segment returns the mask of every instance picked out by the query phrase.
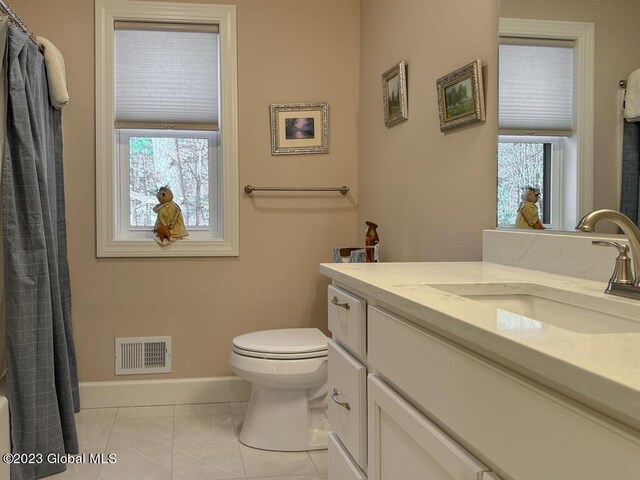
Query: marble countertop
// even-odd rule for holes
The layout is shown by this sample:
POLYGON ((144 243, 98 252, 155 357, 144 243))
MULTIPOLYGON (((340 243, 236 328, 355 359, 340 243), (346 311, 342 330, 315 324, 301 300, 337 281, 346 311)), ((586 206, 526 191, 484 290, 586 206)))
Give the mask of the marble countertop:
POLYGON ((336 284, 364 297, 376 304, 505 367, 640 431, 640 301, 605 295, 603 282, 541 272, 482 262, 438 262, 434 263, 399 263, 321 264, 320 271, 336 284), (449 293, 428 284, 472 284, 480 288, 495 283, 525 283, 558 289, 569 302, 578 299, 582 306, 602 305, 603 301, 609 302, 616 314, 629 320, 633 330, 638 321, 638 330, 612 333, 572 330, 542 323, 505 322, 498 308, 449 293))

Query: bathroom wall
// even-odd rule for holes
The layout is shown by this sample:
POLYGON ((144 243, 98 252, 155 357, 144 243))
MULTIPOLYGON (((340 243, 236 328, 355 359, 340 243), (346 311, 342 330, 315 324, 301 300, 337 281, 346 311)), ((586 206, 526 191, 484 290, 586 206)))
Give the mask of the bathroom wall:
POLYGON ((129 380, 137 377, 114 377, 114 337, 168 335, 173 337, 173 374, 139 377, 143 379, 221 376, 231 374, 226 364, 233 336, 256 329, 311 326, 326 328, 326 280, 318 272, 318 263, 330 260, 333 245, 352 245, 356 240, 357 157, 356 120, 358 101, 359 0, 331 0, 300 2, 296 0, 214 0, 237 5, 239 84, 239 165, 240 191, 243 185, 349 185, 351 194, 257 194, 251 198, 240 193, 240 254, 239 258, 149 259, 97 259, 95 255, 94 8, 93 0, 11 0, 11 5, 34 32, 51 40, 65 55, 71 101, 63 115, 69 255, 72 283, 74 331, 81 381, 129 380), (269 103, 314 101, 330 102, 330 153, 326 155, 270 156, 269 103))
POLYGON ((597 0, 538 0, 534 2, 527 0, 502 0, 500 7, 500 14, 505 17, 590 22, 595 23, 595 49, 594 142, 593 176, 594 180, 594 209, 608 208, 618 210, 620 205, 619 192, 619 144, 618 131, 619 113, 616 96, 620 90, 617 81, 627 78, 629 74, 640 67, 640 59, 637 52, 640 41, 640 29, 638 25, 640 18, 640 3, 636 0, 612 0, 605 2, 597 0))
POLYGON ((371 220, 379 224, 382 258, 386 261, 416 261, 481 260, 482 229, 495 227, 496 185, 496 85, 498 0, 460 0, 438 1, 410 0, 365 0, 361 4, 360 107, 358 125, 359 155, 358 170, 359 192, 358 225, 364 233, 364 220, 371 220), (444 134, 439 129, 436 89, 436 79, 476 59, 482 60, 486 95, 487 122, 444 134), (385 127, 383 119, 381 74, 402 59, 408 64, 408 121, 389 128, 385 127))

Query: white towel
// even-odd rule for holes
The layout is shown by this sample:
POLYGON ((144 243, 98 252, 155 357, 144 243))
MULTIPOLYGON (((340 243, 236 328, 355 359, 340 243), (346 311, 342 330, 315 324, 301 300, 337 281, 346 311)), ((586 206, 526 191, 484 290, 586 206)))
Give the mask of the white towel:
POLYGON ((44 49, 44 59, 46 68, 49 90, 50 102, 56 109, 61 110, 66 106, 69 101, 69 97, 66 80, 64 59, 60 51, 48 40, 42 37, 37 37, 38 44, 44 49))
POLYGON ((624 118, 630 122, 640 122, 640 69, 637 69, 629 75, 627 81, 624 108, 624 118))

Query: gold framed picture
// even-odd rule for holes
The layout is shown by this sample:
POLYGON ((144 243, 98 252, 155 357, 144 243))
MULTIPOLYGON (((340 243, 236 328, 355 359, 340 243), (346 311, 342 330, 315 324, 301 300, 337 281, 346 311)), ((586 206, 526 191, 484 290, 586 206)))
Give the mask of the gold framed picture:
POLYGON ((485 109, 481 61, 477 60, 438 79, 437 84, 438 107, 440 120, 440 130, 444 131, 485 121, 485 109))
POLYGON ((408 119, 406 71, 406 65, 403 60, 382 74, 383 98, 384 116, 385 126, 390 127, 408 119))
POLYGON ((272 155, 303 154, 309 154, 328 153, 328 103, 302 103, 274 104, 270 105, 271 119, 271 133, 272 155))

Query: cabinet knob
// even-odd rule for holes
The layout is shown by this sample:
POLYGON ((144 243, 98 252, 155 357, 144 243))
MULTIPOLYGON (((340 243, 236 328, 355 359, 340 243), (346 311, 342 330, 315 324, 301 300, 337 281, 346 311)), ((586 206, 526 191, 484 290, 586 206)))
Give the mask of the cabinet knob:
POLYGON ((351 410, 350 404, 347 402, 342 402, 338 400, 336 398, 339 394, 339 392, 334 388, 331 394, 331 398, 335 403, 349 411, 351 410))
POLYGON ((350 308, 350 304, 345 302, 346 303, 340 303, 338 297, 336 296, 335 295, 331 301, 332 304, 346 309, 347 310, 351 309, 350 308))

